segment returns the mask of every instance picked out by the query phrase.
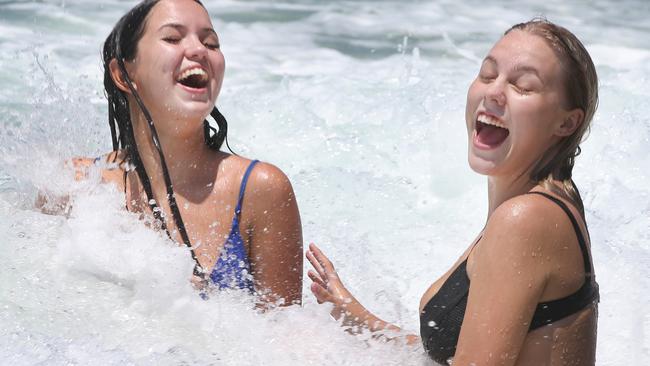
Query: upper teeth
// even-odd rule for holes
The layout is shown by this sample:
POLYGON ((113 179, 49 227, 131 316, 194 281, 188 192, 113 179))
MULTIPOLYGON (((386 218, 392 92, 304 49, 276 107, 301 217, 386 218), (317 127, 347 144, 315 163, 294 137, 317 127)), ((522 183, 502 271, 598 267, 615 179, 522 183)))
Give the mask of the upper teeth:
POLYGON ((185 71, 178 77, 178 81, 185 79, 191 76, 192 75, 198 75, 202 77, 202 79, 206 79, 207 78, 207 74, 203 69, 199 68, 193 68, 185 71))
POLYGON ((502 128, 507 129, 503 123, 498 119, 495 117, 490 116, 485 114, 480 114, 477 119, 480 122, 486 124, 491 125, 502 128))

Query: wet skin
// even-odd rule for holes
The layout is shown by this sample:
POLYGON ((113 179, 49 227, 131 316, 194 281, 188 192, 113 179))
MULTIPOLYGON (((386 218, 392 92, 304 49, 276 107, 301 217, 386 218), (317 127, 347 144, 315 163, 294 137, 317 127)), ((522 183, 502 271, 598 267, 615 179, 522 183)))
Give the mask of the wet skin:
MULTIPOLYGON (((484 230, 447 273, 433 283, 421 299, 420 310, 438 291, 443 283, 464 259, 468 258, 467 271, 470 282, 468 302, 453 365, 594 365, 596 340, 596 307, 591 307, 544 327, 528 332, 530 320, 538 303, 562 298, 577 291, 585 280, 581 251, 570 220, 559 206, 541 196, 524 194, 531 191, 542 191, 553 194, 528 178, 535 163, 562 138, 572 134, 583 120, 583 110, 566 110, 561 62, 543 38, 516 29, 504 36, 492 49, 482 64, 479 74, 469 88, 467 100, 466 119, 468 134, 468 161, 472 169, 488 178, 488 216, 484 230)), ((313 281, 311 289, 319 302, 330 302, 334 304, 333 316, 344 318, 344 324, 365 326, 372 331, 388 329, 399 331, 399 327, 383 321, 365 309, 343 285, 331 262, 317 247, 312 245, 306 256, 315 268, 307 274, 313 281)), ((578 221, 584 236, 588 238, 585 224, 573 203, 565 200, 578 221)), ((416 335, 406 335, 407 343, 420 342, 416 335)))
MULTIPOLYGON (((205 9, 192 0, 162 0, 154 6, 147 18, 143 35, 138 44, 136 58, 125 62, 128 75, 154 121, 173 185, 176 199, 191 242, 201 266, 209 272, 214 268, 230 230, 243 174, 250 163, 249 159, 210 149, 204 142, 203 121, 213 109, 222 84, 225 65, 224 57, 219 48, 219 39, 205 9)), ((240 230, 250 262, 256 290, 261 295, 262 303, 283 300, 285 304, 301 303, 302 279, 302 234, 299 214, 295 196, 289 180, 281 170, 269 163, 260 163, 253 170, 246 188, 240 220, 240 230)), ((153 189, 156 202, 167 214, 166 222, 175 242, 183 243, 170 213, 160 161, 151 140, 151 134, 143 114, 138 107, 115 60, 110 63, 111 75, 116 86, 129 95, 129 103, 136 142, 153 189)), ((126 193, 128 210, 151 215, 143 188, 134 170, 126 171, 122 163, 119 167, 103 170, 103 179, 126 193)), ((106 161, 122 161, 124 157, 122 151, 105 155, 106 161)), ((81 159, 76 162, 77 166, 89 165, 90 159, 81 159)))

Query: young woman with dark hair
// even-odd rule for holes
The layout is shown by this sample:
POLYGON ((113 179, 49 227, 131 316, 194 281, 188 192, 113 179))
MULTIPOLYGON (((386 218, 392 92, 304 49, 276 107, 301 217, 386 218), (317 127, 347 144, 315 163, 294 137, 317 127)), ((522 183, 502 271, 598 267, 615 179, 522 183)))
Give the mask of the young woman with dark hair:
POLYGON ((81 167, 93 164, 102 164, 102 180, 116 185, 125 193, 127 210, 142 213, 173 240, 186 246, 195 261, 194 282, 201 286, 245 289, 257 293, 264 302, 280 302, 286 305, 301 302, 302 276, 302 239, 300 219, 294 192, 287 177, 275 166, 220 151, 227 134, 227 121, 215 106, 224 75, 225 61, 221 51, 219 38, 203 5, 196 0, 148 0, 140 3, 120 19, 106 40, 103 49, 104 81, 113 146, 113 152, 99 159, 75 159, 75 165, 81 167), (208 115, 213 118, 219 128, 213 127, 207 122, 208 115))
MULTIPOLYGON (((493 47, 483 61, 478 75, 469 88, 466 109, 466 122, 469 146, 469 163, 472 169, 488 178, 488 214, 484 228, 452 267, 425 292, 420 303, 420 336, 405 335, 407 343, 422 342, 430 357, 438 363, 455 365, 594 365, 595 359, 598 289, 594 274, 582 200, 572 178, 574 159, 580 153, 579 145, 588 129, 598 103, 597 75, 592 60, 580 41, 566 29, 544 20, 534 20, 513 26, 493 47)), ((311 289, 318 301, 334 304, 332 315, 353 329, 363 327, 375 332, 387 330, 401 332, 400 328, 376 317, 361 305, 342 283, 329 259, 312 243, 306 255, 316 270, 308 273, 312 281, 311 289)))

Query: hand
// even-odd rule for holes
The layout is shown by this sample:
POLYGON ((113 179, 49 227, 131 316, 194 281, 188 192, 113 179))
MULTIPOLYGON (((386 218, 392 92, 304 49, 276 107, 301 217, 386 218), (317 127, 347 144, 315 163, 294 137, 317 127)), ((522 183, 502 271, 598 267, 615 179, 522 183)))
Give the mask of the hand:
MULTIPOLYGON (((45 214, 54 215, 63 215, 67 217, 70 213, 72 200, 69 194, 58 195, 52 192, 45 190, 39 191, 35 201, 35 207, 45 214)), ((74 178, 77 181, 85 180, 88 176, 88 171, 93 164, 94 160, 89 158, 74 158, 65 162, 65 166, 74 168, 75 174, 74 178)))
POLYGON ((195 290, 202 291, 207 290, 209 281, 205 278, 195 275, 193 275, 190 281, 195 290))
POLYGON ((69 195, 57 196, 55 194, 45 191, 39 191, 37 197, 35 201, 35 208, 39 209, 42 213, 50 215, 62 215, 67 217, 70 213, 71 205, 71 200, 69 195))
POLYGON ((334 313, 338 313, 335 317, 345 308, 351 303, 356 301, 352 295, 345 287, 342 283, 332 263, 315 244, 311 243, 306 253, 306 257, 312 265, 316 271, 308 270, 308 276, 314 282, 309 287, 319 303, 329 302, 335 305, 334 313))
MULTIPOLYGON (((306 253, 307 258, 316 271, 308 270, 308 276, 314 282, 309 287, 319 303, 329 302, 334 305, 331 315, 338 320, 343 317, 342 326, 349 327, 346 331, 355 334, 359 333, 363 327, 373 332, 387 329, 399 332, 401 329, 380 319, 371 313, 359 303, 345 287, 342 283, 332 263, 321 251, 316 245, 312 243, 306 253)), ((406 342, 411 343, 415 342, 420 339, 414 335, 407 335, 406 342)))
POLYGON ((76 181, 80 181, 88 179, 89 173, 90 168, 95 164, 96 159, 75 157, 68 161, 66 161, 66 165, 72 164, 72 166, 75 172, 75 177, 74 177, 76 181))

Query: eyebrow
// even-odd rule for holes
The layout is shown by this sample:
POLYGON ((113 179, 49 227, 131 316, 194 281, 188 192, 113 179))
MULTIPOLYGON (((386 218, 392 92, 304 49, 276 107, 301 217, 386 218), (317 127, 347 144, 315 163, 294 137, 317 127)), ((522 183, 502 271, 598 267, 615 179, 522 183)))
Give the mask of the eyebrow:
MULTIPOLYGON (((538 77, 541 81, 541 78, 538 71, 535 67, 523 64, 516 64, 512 70, 518 72, 531 73, 538 77)), ((490 55, 487 55, 483 61, 483 62, 490 61, 490 62, 498 65, 498 64, 495 58, 490 55)))
MULTIPOLYGON (((181 24, 177 23, 167 23, 158 28, 159 31, 163 29, 163 28, 170 27, 178 30, 182 32, 186 31, 187 27, 181 24)), ((205 33, 211 33, 217 36, 217 35, 216 31, 212 28, 210 27, 206 27, 199 30, 205 33)))
POLYGON ((541 80, 541 78, 539 74, 537 69, 531 66, 525 65, 517 64, 514 68, 513 70, 518 72, 531 73, 541 80))
POLYGON ((490 61, 495 64, 497 64, 496 59, 490 55, 488 55, 483 59, 482 63, 485 63, 486 61, 490 61))

